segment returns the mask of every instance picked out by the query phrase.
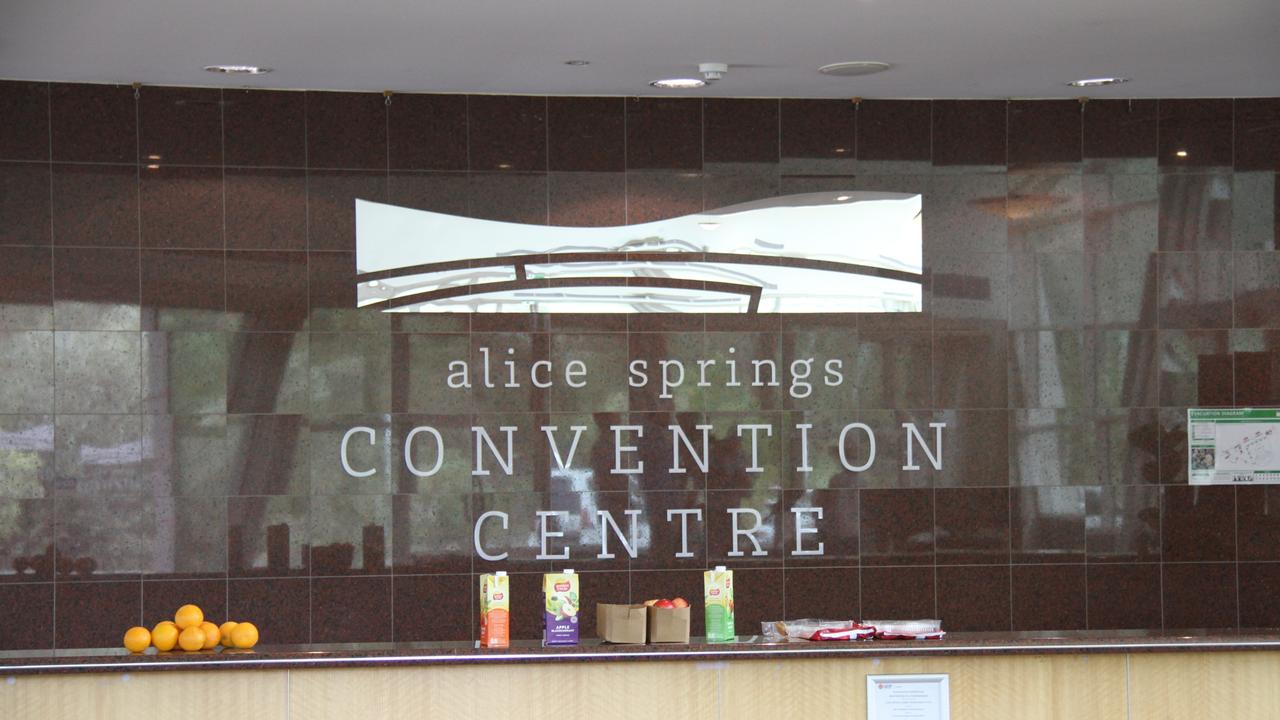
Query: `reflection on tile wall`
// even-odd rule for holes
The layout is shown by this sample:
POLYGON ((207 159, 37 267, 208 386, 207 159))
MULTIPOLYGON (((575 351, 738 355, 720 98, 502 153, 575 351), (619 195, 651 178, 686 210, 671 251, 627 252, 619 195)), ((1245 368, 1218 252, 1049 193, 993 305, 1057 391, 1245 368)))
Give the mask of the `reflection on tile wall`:
MULTIPOLYGON (((939 616, 951 630, 1279 626, 1280 500, 1268 487, 1187 487, 1184 437, 1187 406, 1280 405, 1279 100, 907 101, 631 99, 405 95, 163 88, 0 82, 0 600, 0 649, 116 644, 120 630, 188 601, 259 622, 265 642, 467 639, 474 635, 476 573, 503 568, 514 574, 515 635, 538 636, 539 510, 556 511, 589 602, 700 594, 700 568, 724 561, 738 569, 740 627, 782 616, 939 616), (921 315, 775 317, 392 316, 353 309, 354 198, 498 220, 563 225, 633 224, 776 194, 852 189, 923 192, 928 290, 921 315), (797 401, 784 387, 730 388, 721 376, 668 397, 626 384, 628 360, 727 358, 842 357, 849 382, 797 401), (584 360, 593 370, 587 389, 502 388, 469 394, 443 390, 443 370, 452 358, 479 363, 481 348, 510 348, 519 362, 584 360), (471 426, 584 426, 577 466, 561 471, 539 434, 516 438, 514 472, 472 476, 471 426), (781 430, 760 442, 760 474, 729 460, 668 474, 672 424, 693 435, 704 424, 720 457, 746 458, 736 423, 768 423, 781 430), (900 470, 902 422, 948 422, 943 469, 900 470), (642 511, 640 556, 597 559, 596 511, 642 511), (857 474, 841 468, 837 433, 852 421, 875 431, 882 461, 857 474), (421 425, 437 428, 445 446, 438 473, 422 478, 394 451, 421 425), (650 429, 637 456, 658 473, 613 475, 610 424, 650 429), (761 555, 733 556, 732 507, 759 512, 761 555), (498 563, 473 553, 473 520, 492 510, 510 513, 510 528, 483 525, 479 540, 511 552, 498 563), (340 440, 353 425, 374 427, 377 444, 351 444, 350 464, 378 471, 357 479, 341 471, 340 440), (680 507, 702 511, 685 541, 663 519, 680 507), (799 424, 812 424, 810 470, 801 470, 799 424), (798 539, 825 545, 822 557, 795 555, 798 539)), ((858 432, 846 449, 861 458, 869 442, 858 432)))

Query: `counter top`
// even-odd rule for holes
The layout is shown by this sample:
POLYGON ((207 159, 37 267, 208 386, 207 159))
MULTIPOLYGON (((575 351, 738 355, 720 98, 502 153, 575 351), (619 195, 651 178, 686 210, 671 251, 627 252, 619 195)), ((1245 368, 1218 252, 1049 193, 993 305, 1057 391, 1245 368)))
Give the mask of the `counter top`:
POLYGON ((130 654, 122 648, 0 652, 0 675, 73 672, 123 672, 165 670, 256 669, 498 663, 669 660, 708 661, 855 656, 871 657, 953 655, 1280 650, 1280 629, 1239 631, 1193 630, 1160 633, 1149 631, 1094 631, 999 633, 949 633, 945 639, 932 641, 769 642, 758 636, 739 636, 738 642, 709 644, 702 637, 689 644, 640 645, 608 645, 592 639, 575 646, 545 647, 534 641, 514 641, 508 649, 482 649, 465 642, 337 644, 261 646, 252 650, 230 650, 189 653, 181 652, 130 654))

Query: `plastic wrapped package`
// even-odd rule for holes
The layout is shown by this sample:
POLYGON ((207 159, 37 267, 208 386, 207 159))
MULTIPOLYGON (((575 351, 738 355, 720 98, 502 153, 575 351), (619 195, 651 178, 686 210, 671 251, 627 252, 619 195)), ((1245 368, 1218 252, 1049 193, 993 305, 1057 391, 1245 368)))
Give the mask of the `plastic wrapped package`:
POLYGON ((838 641, 867 639, 875 632, 874 628, 848 620, 798 619, 794 620, 762 622, 762 635, 766 640, 775 642, 788 641, 838 641))
POLYGON ((919 619, 915 620, 864 620, 863 624, 875 628, 875 635, 876 639, 897 640, 920 640, 939 639, 945 636, 945 632, 941 628, 941 620, 935 619, 919 619))

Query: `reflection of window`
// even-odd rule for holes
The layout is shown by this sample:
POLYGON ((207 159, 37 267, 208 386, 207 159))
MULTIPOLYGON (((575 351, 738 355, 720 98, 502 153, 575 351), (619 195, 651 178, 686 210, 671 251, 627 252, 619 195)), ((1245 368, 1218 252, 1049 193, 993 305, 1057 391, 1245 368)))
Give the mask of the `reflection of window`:
POLYGON ((851 192, 794 195, 742 204, 700 214, 632 226, 577 228, 525 225, 473 219, 357 200, 357 276, 359 305, 400 312, 733 312, 800 313, 823 312, 913 312, 921 309, 921 196, 908 194, 851 192))

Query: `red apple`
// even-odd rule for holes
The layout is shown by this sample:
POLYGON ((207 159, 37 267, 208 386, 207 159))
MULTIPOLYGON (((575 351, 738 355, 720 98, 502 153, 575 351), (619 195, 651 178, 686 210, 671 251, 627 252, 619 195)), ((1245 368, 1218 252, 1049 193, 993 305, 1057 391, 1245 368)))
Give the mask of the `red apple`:
POLYGON ((674 603, 670 600, 665 599, 661 599, 655 603, 654 607, 665 609, 670 609, 676 607, 674 603))
POLYGON ((681 597, 677 597, 672 600, 672 605, 676 608, 684 608, 689 607, 689 603, 681 597))

